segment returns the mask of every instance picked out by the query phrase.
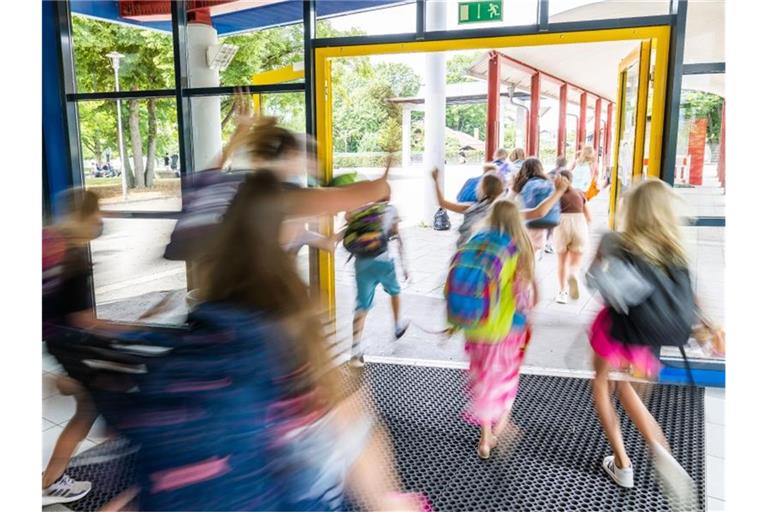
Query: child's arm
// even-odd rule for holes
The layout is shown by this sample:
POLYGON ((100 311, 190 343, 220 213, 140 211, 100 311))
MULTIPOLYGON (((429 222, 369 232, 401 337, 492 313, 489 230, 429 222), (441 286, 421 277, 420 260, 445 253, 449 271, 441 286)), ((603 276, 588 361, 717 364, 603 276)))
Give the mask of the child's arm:
POLYGON ((455 203, 448 201, 444 198, 441 190, 437 180, 439 171, 436 167, 432 172, 432 176, 438 201, 439 206, 445 209, 458 213, 463 213, 471 206, 467 204, 463 204, 455 203))
POLYGON ((592 220, 592 217, 591 212, 588 206, 587 202, 585 202, 583 208, 583 212, 586 219, 587 223, 591 224, 592 220))
POLYGON ((567 180, 561 176, 557 176, 555 180, 556 190, 534 208, 525 210, 521 212, 526 220, 531 220, 540 218, 547 214, 561 197, 567 188, 569 184, 567 180))
POLYGON ((538 304, 539 300, 539 291, 538 286, 535 280, 533 280, 532 283, 532 303, 534 307, 538 304))

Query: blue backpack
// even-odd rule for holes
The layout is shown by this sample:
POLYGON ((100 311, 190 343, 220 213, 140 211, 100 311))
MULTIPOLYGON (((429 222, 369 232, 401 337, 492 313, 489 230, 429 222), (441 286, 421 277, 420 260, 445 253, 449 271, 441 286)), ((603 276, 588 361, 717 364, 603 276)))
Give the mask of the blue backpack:
MULTIPOLYGON (((555 190, 554 184, 548 179, 535 176, 528 180, 521 190, 521 194, 525 208, 534 208, 551 195, 555 190)), ((548 229, 559 225, 561 212, 560 203, 556 202, 552 209, 541 218, 532 220, 527 222, 527 227, 535 229, 548 229)))
POLYGON ((474 236, 456 252, 451 263, 445 287, 445 295, 447 303, 447 319, 450 324, 463 329, 474 329, 487 323, 499 302, 501 273, 506 261, 515 254, 516 247, 510 236, 498 232, 484 231, 474 236))

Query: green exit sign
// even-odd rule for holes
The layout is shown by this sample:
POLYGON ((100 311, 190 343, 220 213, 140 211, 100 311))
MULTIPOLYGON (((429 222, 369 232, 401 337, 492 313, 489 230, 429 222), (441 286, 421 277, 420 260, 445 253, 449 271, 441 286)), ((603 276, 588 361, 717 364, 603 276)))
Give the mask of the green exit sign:
POLYGON ((502 0, 487 0, 485 1, 459 2, 459 17, 458 15, 459 24, 496 21, 502 21, 502 0))

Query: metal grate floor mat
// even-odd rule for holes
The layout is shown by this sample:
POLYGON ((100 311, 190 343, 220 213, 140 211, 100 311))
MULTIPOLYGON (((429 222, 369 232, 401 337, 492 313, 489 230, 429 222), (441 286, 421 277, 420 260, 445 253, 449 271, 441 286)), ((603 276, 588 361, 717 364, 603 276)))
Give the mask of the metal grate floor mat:
MULTIPOLYGON (((512 415, 517 434, 500 443, 489 460, 479 460, 476 450, 480 428, 468 424, 461 418, 466 402, 466 373, 462 370, 382 364, 367 364, 363 372, 364 381, 372 388, 372 399, 365 405, 375 409, 390 432, 400 479, 406 490, 425 493, 435 511, 493 510, 498 511, 670 511, 674 509, 660 491, 642 437, 619 408, 624 440, 635 471, 635 489, 620 489, 601 470, 601 460, 611 452, 592 406, 591 381, 584 379, 523 375, 512 415)), ((668 437, 674 455, 697 484, 697 510, 705 510, 705 454, 703 389, 679 386, 653 385, 646 399, 646 404, 668 437)), ((117 440, 90 450, 73 459, 73 467, 67 470, 73 478, 93 481, 93 491, 85 499, 67 506, 77 511, 94 510, 128 486, 133 479, 133 456, 129 454, 109 461, 107 455, 127 450, 117 440)))

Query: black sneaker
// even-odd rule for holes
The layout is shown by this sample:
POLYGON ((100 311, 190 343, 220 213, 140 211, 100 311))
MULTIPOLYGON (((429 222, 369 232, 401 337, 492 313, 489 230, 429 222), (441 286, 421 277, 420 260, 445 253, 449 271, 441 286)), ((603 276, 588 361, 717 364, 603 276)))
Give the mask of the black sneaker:
POLYGON ((395 332, 395 336, 396 340, 398 340, 405 334, 407 330, 410 325, 410 321, 406 321, 397 326, 396 324, 395 332))

